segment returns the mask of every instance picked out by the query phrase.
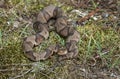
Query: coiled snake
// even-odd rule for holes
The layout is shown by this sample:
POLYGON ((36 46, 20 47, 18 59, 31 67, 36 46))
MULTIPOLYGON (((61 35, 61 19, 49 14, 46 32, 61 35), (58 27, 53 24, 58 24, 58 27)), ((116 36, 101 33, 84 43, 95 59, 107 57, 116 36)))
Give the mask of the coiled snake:
POLYGON ((36 34, 34 35, 29 36, 25 38, 24 37, 23 44, 23 48, 25 56, 31 60, 34 61, 44 60, 48 58, 52 55, 54 54, 52 53, 56 53, 62 57, 62 59, 72 58, 76 57, 78 53, 78 49, 77 44, 80 38, 80 34, 75 29, 69 25, 68 24, 67 20, 63 12, 60 8, 53 5, 50 5, 46 7, 41 11, 40 11, 37 17, 36 21, 33 25, 33 27, 36 32, 36 34), (49 35, 49 32, 53 30, 61 36, 65 38, 66 40, 66 48, 62 49, 61 49, 59 45, 52 45, 47 48, 44 52, 39 53, 35 53, 33 50, 33 48, 37 46, 41 43, 42 43, 43 40, 48 39, 49 35))

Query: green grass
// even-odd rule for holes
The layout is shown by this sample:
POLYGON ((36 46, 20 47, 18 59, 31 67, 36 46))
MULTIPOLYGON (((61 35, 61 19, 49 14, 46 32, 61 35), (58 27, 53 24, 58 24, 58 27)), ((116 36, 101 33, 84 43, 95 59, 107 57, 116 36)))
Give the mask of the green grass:
MULTIPOLYGON (((60 65, 60 62, 58 67, 55 67, 54 71, 50 70, 52 68, 50 68, 52 65, 53 67, 56 62, 57 56, 55 56, 51 57, 51 59, 44 61, 37 62, 33 62, 29 60, 25 57, 24 56, 22 49, 22 42, 24 37, 34 34, 34 32, 32 28, 30 27, 33 25, 28 25, 28 23, 20 22, 20 23, 16 30, 13 26, 15 21, 23 14, 27 15, 29 17, 33 14, 37 12, 45 6, 51 4, 49 3, 57 5, 60 3, 55 3, 55 0, 49 1, 50 0, 45 0, 48 2, 41 4, 40 2, 38 3, 34 3, 38 1, 36 0, 37 1, 26 0, 24 3, 24 0, 9 0, 7 3, 8 6, 13 8, 9 9, 0 9, 1 15, 3 16, 0 16, 0 67, 1 65, 0 70, 3 70, 7 69, 9 70, 3 73, 0 71, 0 78, 5 79, 10 77, 14 77, 20 73, 18 70, 8 71, 13 68, 17 69, 24 72, 24 70, 28 70, 31 68, 33 68, 32 72, 21 77, 21 79, 25 79, 29 77, 33 76, 37 79, 42 78, 40 79, 59 78, 66 79, 70 77, 69 71, 69 67, 73 66, 72 69, 74 66, 76 64, 74 64, 69 60, 65 62, 63 62, 67 65, 62 65, 62 61, 60 65), (25 64, 30 64, 28 63, 32 63, 32 67, 31 65, 27 66, 22 65, 25 64), (19 15, 16 13, 20 12, 21 14, 19 15), (19 66, 14 66, 14 64, 16 64, 19 66), (10 65, 11 66, 6 66, 6 65, 10 65), (40 70, 41 72, 38 71, 40 70)), ((101 62, 99 66, 100 68, 100 65, 106 65, 109 69, 111 68, 115 68, 119 69, 120 65, 120 34, 113 28, 104 29, 103 26, 97 25, 90 23, 92 24, 87 25, 83 27, 76 27, 76 28, 80 33, 81 37, 78 44, 79 50, 79 57, 78 55, 79 61, 76 61, 76 63, 80 64, 84 64, 88 65, 88 61, 89 62, 91 57, 94 57, 95 54, 98 54, 100 56, 101 60, 101 62), (104 50, 106 50, 109 52, 106 54, 104 54, 104 50)), ((65 45, 65 41, 57 34, 51 31, 49 39, 45 41, 39 46, 35 49, 38 51, 44 50, 46 48, 50 45, 55 43, 58 42, 63 45, 65 45)), ((70 7, 65 6, 61 8, 67 12, 66 9, 68 10, 72 8, 70 7)), ((78 78, 76 77, 72 76, 74 77, 72 78, 78 78)))

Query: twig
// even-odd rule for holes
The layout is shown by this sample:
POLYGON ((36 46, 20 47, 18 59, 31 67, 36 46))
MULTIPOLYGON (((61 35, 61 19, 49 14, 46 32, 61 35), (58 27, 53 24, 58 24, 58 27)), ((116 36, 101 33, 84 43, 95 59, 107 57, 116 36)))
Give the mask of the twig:
POLYGON ((21 71, 21 68, 13 68, 11 69, 0 69, 0 72, 8 72, 17 71, 21 71))
POLYGON ((77 21, 78 25, 79 24, 82 22, 83 22, 88 19, 92 16, 96 14, 94 13, 96 13, 100 10, 98 8, 94 10, 89 13, 89 14, 82 18, 77 21))
MULTIPOLYGON (((28 66, 26 67, 34 65, 32 64, 34 63, 23 64, 19 64, 21 63, 17 64, 13 64, 1 65, 0 67, 2 68, 6 68, 7 69, 0 69, 0 72, 6 72, 19 71, 23 70, 21 67, 24 66, 28 66), (15 67, 19 67, 20 68, 15 68, 15 67), (9 68, 7 68, 5 67, 9 67, 9 68), (12 68, 10 68, 10 67, 14 67, 12 68)), ((25 70, 23 71, 27 70, 29 69, 23 69, 25 70)))
POLYGON ((74 0, 70 0, 71 3, 76 7, 78 7, 78 4, 75 3, 74 0))
POLYGON ((47 79, 51 79, 48 75, 42 72, 40 72, 41 74, 47 77, 47 79))
POLYGON ((12 78, 8 78, 11 79, 16 79, 22 77, 27 74, 33 70, 33 68, 30 69, 23 73, 12 78))
POLYGON ((1 65, 0 67, 4 67, 17 66, 32 66, 34 64, 32 63, 24 64, 18 63, 20 64, 11 64, 1 65))
MULTIPOLYGON (((47 73, 46 74, 41 72, 40 71, 41 74, 47 76, 45 77, 49 77, 47 75, 51 74, 51 73, 55 74, 56 79, 57 77, 56 73, 58 73, 53 70, 60 65, 58 65, 58 62, 56 62, 52 65, 54 66, 50 66, 52 67, 46 69, 47 71, 47 73)), ((50 77, 49 79, 51 79, 50 77)))

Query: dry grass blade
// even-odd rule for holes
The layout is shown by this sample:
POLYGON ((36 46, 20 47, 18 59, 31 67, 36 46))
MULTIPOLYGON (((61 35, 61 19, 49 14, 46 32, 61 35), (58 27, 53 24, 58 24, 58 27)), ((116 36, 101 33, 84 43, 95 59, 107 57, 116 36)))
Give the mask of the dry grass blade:
POLYGON ((19 75, 14 76, 16 77, 8 78, 11 79, 16 79, 24 76, 29 73, 34 69, 32 68, 24 72, 19 75))

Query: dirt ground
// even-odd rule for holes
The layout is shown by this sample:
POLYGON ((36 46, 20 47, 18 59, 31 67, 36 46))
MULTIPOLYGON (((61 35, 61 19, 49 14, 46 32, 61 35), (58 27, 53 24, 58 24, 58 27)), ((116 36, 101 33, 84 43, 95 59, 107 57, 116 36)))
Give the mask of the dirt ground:
MULTIPOLYGON (((33 0, 0 0, 0 79, 120 79, 120 1, 118 0, 37 0, 31 1, 33 0), (48 59, 44 61, 35 62, 31 61, 25 57, 23 53, 22 46, 23 38, 36 33, 33 31, 32 25, 39 11, 43 9, 46 6, 52 4, 62 8, 71 24, 76 28, 80 34, 81 37, 78 44, 79 50, 79 54, 77 58, 68 60, 60 61, 58 61, 59 56, 55 55, 48 59)), ((55 43, 58 42, 62 45, 65 45, 64 39, 54 32, 51 32, 50 35, 49 39, 44 41, 43 43, 36 48, 35 49, 36 51, 40 51, 45 49, 46 48, 50 45, 55 43)))

